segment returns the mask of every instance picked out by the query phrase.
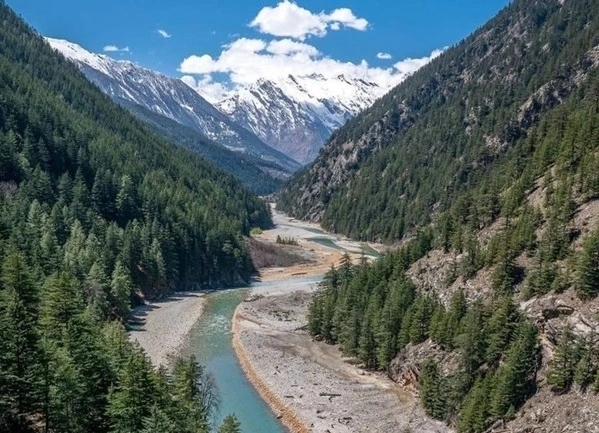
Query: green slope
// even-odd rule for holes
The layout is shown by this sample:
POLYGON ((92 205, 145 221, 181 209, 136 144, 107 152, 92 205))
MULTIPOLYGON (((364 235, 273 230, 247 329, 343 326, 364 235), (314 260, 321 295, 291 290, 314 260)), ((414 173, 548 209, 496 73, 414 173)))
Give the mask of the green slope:
MULTIPOLYGON (((514 2, 481 29, 422 69, 335 133, 313 164, 291 180, 281 195, 280 207, 301 218, 321 219, 325 227, 360 239, 390 241, 400 239, 415 227, 430 221, 431 215, 448 208, 459 194, 483 182, 491 183, 490 170, 506 157, 508 151, 543 119, 548 110, 562 102, 568 95, 578 92, 596 67, 599 38, 599 3, 589 0, 560 2, 556 0, 537 2, 520 0, 514 2)), ((494 185, 499 191, 506 185, 494 185)))
POLYGON ((253 227, 271 225, 269 208, 235 178, 158 135, 107 98, 73 66, 56 53, 1 1, 0 6, 0 432, 41 432, 103 433, 112 432, 209 432, 214 405, 213 386, 195 387, 196 383, 210 383, 194 359, 176 362, 170 374, 153 368, 141 350, 130 344, 122 324, 136 298, 166 295, 174 290, 245 282, 255 270, 242 237, 253 227))
POLYGON ((273 193, 280 185, 282 181, 279 177, 289 175, 285 170, 273 162, 259 159, 248 154, 232 151, 216 143, 194 130, 165 117, 150 111, 138 105, 126 104, 129 111, 149 124, 155 130, 171 140, 172 142, 199 154, 223 170, 239 179, 243 185, 260 195, 267 195, 273 193))

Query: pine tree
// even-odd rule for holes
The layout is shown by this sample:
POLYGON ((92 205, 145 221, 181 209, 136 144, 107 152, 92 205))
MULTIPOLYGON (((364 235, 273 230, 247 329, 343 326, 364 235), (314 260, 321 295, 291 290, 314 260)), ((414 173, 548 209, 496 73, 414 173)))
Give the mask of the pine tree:
POLYGON ((506 356, 505 364, 500 367, 496 374, 495 384, 491 398, 491 414, 496 418, 504 418, 510 410, 516 409, 535 391, 535 378, 537 367, 538 345, 536 327, 529 323, 523 323, 518 330, 518 336, 510 346, 506 356))
POLYGON ((378 364, 377 353, 376 330, 378 326, 378 308, 375 296, 372 296, 362 324, 360 335, 358 353, 360 359, 364 364, 365 368, 370 369, 376 369, 378 364))
POLYGON ((234 415, 228 415, 223 421, 222 425, 218 428, 218 433, 241 433, 242 431, 240 423, 234 415))
POLYGON ((130 311, 131 298, 133 291, 133 284, 129 273, 126 267, 121 262, 117 262, 113 271, 110 286, 110 291, 112 302, 114 306, 116 315, 122 317, 130 311))
POLYGON ((173 400, 177 402, 177 407, 178 411, 175 419, 180 433, 207 433, 209 429, 209 424, 211 415, 218 405, 218 399, 215 386, 210 377, 206 375, 202 367, 196 362, 195 358, 192 357, 188 359, 181 359, 177 360, 173 368, 172 388, 173 400))
POLYGON ((500 302, 498 307, 489 320, 487 329, 488 335, 488 340, 486 352, 486 356, 487 362, 493 363, 497 363, 507 348, 513 337, 520 318, 517 307, 514 303, 511 297, 505 297, 500 302))
POLYGON ((579 296, 584 299, 588 299, 596 296, 599 292, 599 232, 594 232, 587 237, 583 245, 578 262, 577 270, 576 289, 579 296))
POLYGON ((598 362, 597 350, 595 342, 592 340, 582 345, 580 349, 582 353, 580 359, 575 368, 573 380, 579 390, 584 392, 593 382, 597 372, 597 360, 598 362))
MULTIPOLYGON (((499 254, 498 263, 493 272, 492 277, 492 286, 494 291, 497 296, 505 296, 513 294, 515 284, 517 279, 517 271, 518 271, 513 254, 506 245, 503 245, 499 254)), ((508 241, 505 239, 504 243, 508 241)))
POLYGON ((172 421, 168 414, 157 405, 153 405, 151 409, 149 415, 143 419, 143 427, 140 433, 178 433, 176 423, 172 421))
POLYGON ((1 278, 2 288, 0 294, 0 426, 9 431, 18 432, 27 431, 33 415, 39 407, 40 402, 42 356, 39 349, 39 337, 35 326, 37 315, 36 305, 37 301, 37 294, 22 254, 10 250, 4 260, 1 278))
POLYGON ((443 383, 442 384, 443 379, 440 372, 439 372, 437 363, 432 359, 428 359, 422 366, 420 377, 420 400, 427 413, 433 418, 441 420, 445 418, 446 412, 446 404, 444 400, 443 383))
POLYGON ((126 433, 139 432, 144 426, 144 420, 150 417, 155 397, 150 363, 143 354, 133 352, 128 358, 119 372, 116 385, 109 394, 108 401, 108 414, 112 422, 112 433, 126 433))
POLYGON ((490 399, 490 389, 491 381, 489 376, 484 379, 478 379, 465 398, 459 417, 457 427, 458 433, 479 433, 484 431, 487 427, 490 415, 489 411, 490 399))
POLYGON ((554 351, 553 356, 549 363, 547 374, 547 381, 551 388, 556 393, 563 393, 569 390, 573 381, 575 368, 578 361, 576 342, 571 330, 567 327, 562 334, 554 351))

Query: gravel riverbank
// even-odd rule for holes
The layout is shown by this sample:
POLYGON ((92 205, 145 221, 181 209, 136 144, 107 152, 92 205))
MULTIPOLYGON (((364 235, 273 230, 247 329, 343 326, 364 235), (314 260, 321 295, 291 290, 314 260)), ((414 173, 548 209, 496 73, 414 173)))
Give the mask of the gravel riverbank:
POLYGON ((366 372, 346 361, 336 347, 313 341, 305 331, 307 310, 313 289, 307 286, 285 293, 284 287, 267 293, 258 292, 237 307, 233 327, 235 349, 248 378, 275 412, 294 433, 313 432, 361 433, 372 432, 451 432, 444 424, 427 418, 416 400, 383 375, 366 372))
POLYGON ((140 323, 140 327, 130 331, 130 339, 140 345, 144 350, 154 365, 159 366, 169 366, 172 357, 177 355, 194 325, 201 316, 205 300, 203 293, 189 292, 177 293, 165 300, 153 302, 136 308, 133 313, 136 322, 140 323))

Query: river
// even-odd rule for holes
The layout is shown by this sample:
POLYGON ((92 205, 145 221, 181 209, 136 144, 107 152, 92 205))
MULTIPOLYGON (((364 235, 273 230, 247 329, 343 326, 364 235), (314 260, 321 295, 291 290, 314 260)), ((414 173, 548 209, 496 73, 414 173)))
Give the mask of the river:
MULTIPOLYGON (((280 281, 257 282, 248 287, 209 293, 206 297, 206 304, 201 318, 194 327, 182 352, 184 356, 194 355, 216 382, 221 400, 221 406, 215 420, 218 425, 227 414, 234 413, 242 424, 243 433, 283 433, 288 431, 279 421, 275 415, 246 378, 238 362, 232 346, 232 335, 231 330, 232 318, 236 308, 251 292, 283 288, 291 289, 299 285, 316 284, 323 278, 318 275, 298 276, 280 281)), ((316 228, 304 226, 300 222, 290 225, 287 217, 282 214, 275 214, 275 222, 284 235, 292 228, 294 236, 313 244, 318 244, 330 249, 346 250, 336 243, 336 238, 316 228)), ((360 247, 365 255, 377 256, 378 252, 362 244, 360 247)))
POLYGON ((317 277, 295 278, 289 280, 253 283, 250 287, 221 291, 208 294, 204 311, 200 320, 195 326, 190 335, 187 346, 183 351, 185 356, 194 355, 197 359, 215 379, 222 402, 216 420, 218 425, 227 414, 234 413, 242 424, 243 433, 283 433, 288 430, 280 423, 273 412, 261 398, 246 378, 238 362, 232 347, 231 323, 235 308, 249 295, 250 289, 265 290, 282 286, 291 288, 304 284, 317 284, 321 277, 317 277))

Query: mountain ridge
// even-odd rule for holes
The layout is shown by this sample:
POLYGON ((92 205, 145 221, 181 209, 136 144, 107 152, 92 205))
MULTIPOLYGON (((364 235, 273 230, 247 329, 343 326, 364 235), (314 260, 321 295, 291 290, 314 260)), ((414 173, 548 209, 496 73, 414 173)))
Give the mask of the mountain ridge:
POLYGON ((83 73, 105 93, 122 105, 133 104, 139 105, 184 125, 193 128, 210 139, 233 150, 247 153, 270 162, 276 162, 288 175, 301 166, 295 161, 267 145, 251 132, 235 123, 182 81, 148 69, 126 60, 115 60, 108 56, 93 53, 74 43, 60 39, 46 38, 49 44, 69 60, 76 64, 83 73))
POLYGON ((544 113, 575 91, 599 62, 597 42, 592 19, 580 12, 567 19, 571 4, 553 0, 545 3, 515 2, 480 29, 421 69, 333 134, 315 162, 292 179, 280 196, 280 206, 295 216, 323 222, 325 228, 363 239, 393 241, 401 238, 411 228, 429 220, 432 213, 448 206, 457 190, 485 175, 487 168, 503 157, 512 144, 541 119, 544 113), (381 203, 389 204, 383 210, 381 203))
POLYGON ((358 113, 369 106, 387 90, 374 83, 359 79, 347 78, 342 75, 335 77, 328 77, 318 74, 312 74, 307 76, 297 76, 291 75, 273 80, 263 78, 248 86, 242 86, 215 104, 218 108, 247 129, 253 132, 268 144, 304 164, 308 163, 315 159, 320 149, 333 132, 358 113))

